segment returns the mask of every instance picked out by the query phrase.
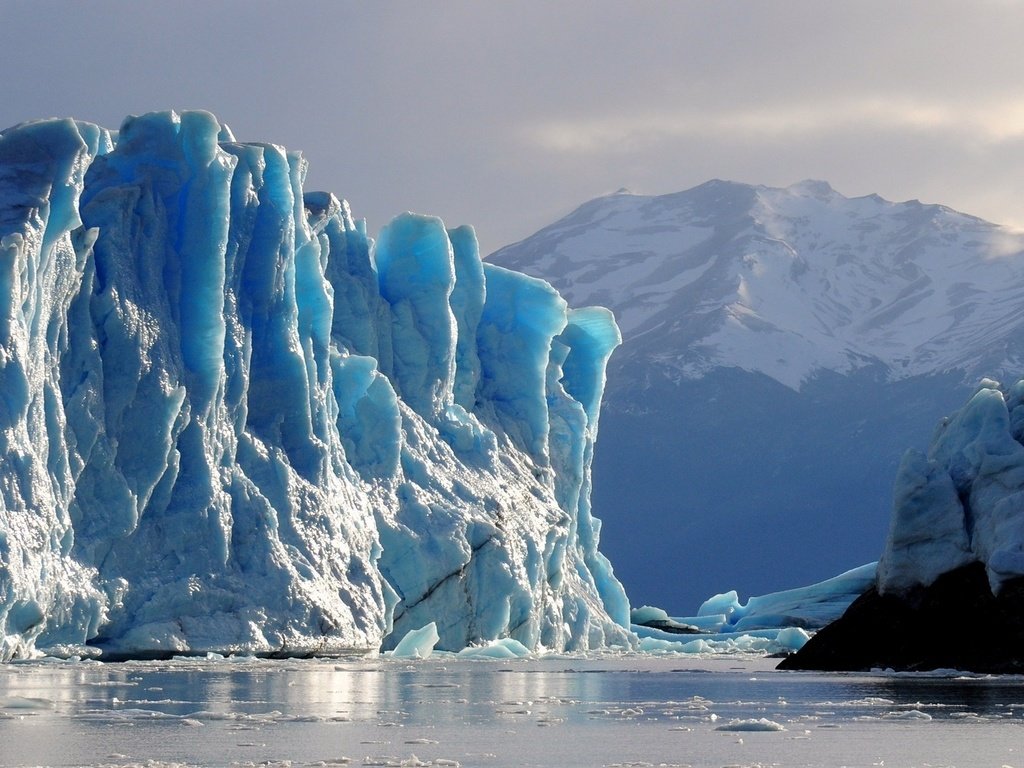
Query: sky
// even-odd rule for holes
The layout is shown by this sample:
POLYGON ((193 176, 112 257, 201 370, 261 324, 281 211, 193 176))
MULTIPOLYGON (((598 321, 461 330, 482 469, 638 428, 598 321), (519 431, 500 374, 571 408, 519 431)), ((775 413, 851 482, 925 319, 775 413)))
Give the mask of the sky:
POLYGON ((715 178, 782 187, 805 178, 825 179, 846 196, 876 193, 890 199, 940 203, 1007 225, 1024 228, 1024 2, 923 0, 651 2, 616 0, 394 2, 183 0, 161 2, 106 0, 0 0, 0 128, 40 117, 71 116, 116 128, 126 115, 171 108, 211 110, 242 140, 269 141, 303 151, 310 164, 306 188, 328 190, 348 199, 356 216, 366 217, 371 234, 405 209, 441 216, 448 225, 474 224, 484 254, 529 235, 592 198, 625 187, 644 195, 675 192, 715 178))

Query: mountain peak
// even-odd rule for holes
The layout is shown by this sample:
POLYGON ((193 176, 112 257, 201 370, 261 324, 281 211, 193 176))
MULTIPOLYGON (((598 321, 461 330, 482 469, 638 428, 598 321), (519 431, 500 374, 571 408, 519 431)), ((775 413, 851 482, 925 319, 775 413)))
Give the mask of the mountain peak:
POLYGON ((806 179, 790 185, 785 190, 798 196, 813 197, 824 199, 830 198, 838 194, 834 189, 827 181, 810 179, 806 179))

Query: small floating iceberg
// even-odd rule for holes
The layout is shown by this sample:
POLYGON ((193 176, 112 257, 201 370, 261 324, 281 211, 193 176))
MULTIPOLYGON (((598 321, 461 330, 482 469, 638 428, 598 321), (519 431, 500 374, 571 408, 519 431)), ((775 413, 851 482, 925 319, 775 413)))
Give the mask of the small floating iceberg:
POLYGON ((390 654, 391 658, 408 659, 424 659, 429 658, 440 639, 435 621, 430 623, 418 629, 411 630, 405 634, 390 654))

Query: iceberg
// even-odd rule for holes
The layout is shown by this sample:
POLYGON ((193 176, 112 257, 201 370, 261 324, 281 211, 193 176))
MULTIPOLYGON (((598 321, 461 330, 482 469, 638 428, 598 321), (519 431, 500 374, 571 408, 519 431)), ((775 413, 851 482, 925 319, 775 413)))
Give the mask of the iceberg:
POLYGON ((23 123, 0 135, 0 661, 56 652, 114 658, 213 652, 298 655, 393 647, 411 631, 433 624, 442 650, 482 647, 571 650, 634 645, 625 593, 599 548, 600 523, 590 512, 590 470, 607 359, 621 338, 610 311, 572 308, 545 282, 482 263, 472 228, 447 229, 439 218, 402 213, 373 240, 339 197, 305 190, 306 160, 274 144, 241 142, 209 112, 162 112, 127 118, 117 132, 65 118, 23 123))
POLYGON ((422 659, 429 658, 439 640, 436 624, 433 622, 419 629, 411 630, 397 643, 394 649, 390 653, 390 657, 398 659, 422 659))
POLYGON ((631 610, 632 630, 641 638, 640 649, 648 652, 705 653, 763 652, 785 654, 797 651, 810 639, 810 634, 839 618, 855 600, 873 587, 876 579, 877 563, 868 563, 816 584, 749 598, 746 603, 741 603, 735 590, 714 595, 703 602, 694 617, 670 617, 665 610, 648 605, 631 610))
POLYGON ((516 640, 509 638, 503 638, 481 646, 470 646, 458 652, 458 658, 483 659, 495 659, 502 660, 506 659, 527 658, 531 655, 531 651, 516 640))

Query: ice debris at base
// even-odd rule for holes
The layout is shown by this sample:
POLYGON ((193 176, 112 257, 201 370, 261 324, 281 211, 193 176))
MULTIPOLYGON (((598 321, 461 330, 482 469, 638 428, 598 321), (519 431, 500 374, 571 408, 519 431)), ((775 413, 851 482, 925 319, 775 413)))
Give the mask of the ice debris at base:
POLYGON ((706 600, 693 617, 671 617, 662 609, 645 605, 631 612, 632 629, 641 638, 640 649, 649 652, 707 653, 744 652, 788 653, 798 651, 809 639, 809 630, 816 630, 837 619, 854 600, 875 584, 877 563, 869 563, 813 585, 750 598, 746 604, 741 604, 735 591, 718 594, 706 600))
POLYGON ((459 651, 457 655, 461 658, 494 659, 528 658, 533 654, 526 646, 510 638, 496 640, 484 645, 471 646, 459 651))
POLYGON ((429 658, 440 639, 435 622, 431 622, 424 627, 408 631, 390 653, 391 658, 402 659, 422 659, 429 658))
POLYGON ((527 648, 573 650, 632 645, 626 596, 598 548, 599 523, 589 514, 590 467, 607 357, 621 338, 609 311, 570 308, 547 283, 482 263, 472 229, 447 230, 439 219, 405 213, 386 226, 376 245, 339 198, 302 188, 307 166, 301 155, 271 144, 239 142, 207 112, 164 113, 127 118, 118 133, 64 118, 23 124, 0 133, 0 657, 31 657, 52 648, 66 654, 161 655, 215 651, 289 655, 392 646, 410 630, 435 622, 441 648, 454 650, 511 637, 527 648))
POLYGON ((709 598, 698 610, 698 618, 725 617, 720 628, 738 632, 775 627, 799 627, 809 629, 818 629, 838 618, 853 601, 873 585, 876 575, 877 563, 868 563, 816 584, 750 598, 746 604, 739 603, 737 592, 732 591, 709 598))
POLYGON ((668 614, 664 609, 647 605, 631 609, 630 618, 632 624, 641 625, 646 625, 655 622, 667 622, 671 620, 668 614))
POLYGON ((789 654, 800 650, 810 637, 808 632, 800 628, 770 629, 681 636, 634 627, 640 637, 639 650, 646 653, 659 654, 671 653, 712 655, 717 654, 789 654))
POLYGON ((985 379, 965 406, 939 424, 926 454, 911 450, 903 458, 895 483, 894 508, 889 535, 878 568, 878 593, 902 593, 914 587, 932 585, 939 576, 976 561, 985 565, 991 589, 996 595, 1004 582, 1024 575, 1024 380, 1004 391, 997 382, 985 379))

